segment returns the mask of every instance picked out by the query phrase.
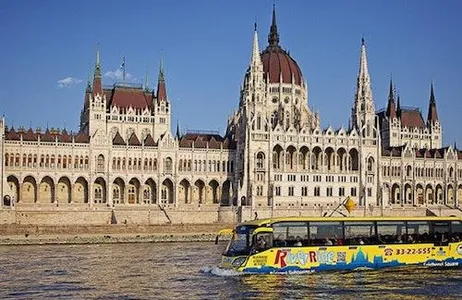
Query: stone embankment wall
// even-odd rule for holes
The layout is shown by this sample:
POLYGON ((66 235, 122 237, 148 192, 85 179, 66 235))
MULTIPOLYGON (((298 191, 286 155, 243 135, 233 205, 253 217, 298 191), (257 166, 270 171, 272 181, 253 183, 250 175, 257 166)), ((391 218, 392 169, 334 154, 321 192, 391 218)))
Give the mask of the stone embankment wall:
MULTIPOLYGON (((154 209, 132 208, 120 208, 114 209, 103 207, 97 207, 82 209, 72 209, 63 207, 51 209, 6 209, 0 210, 0 245, 25 244, 63 244, 102 243, 160 242, 213 241, 220 229, 234 227, 237 223, 258 218, 289 216, 305 216, 322 217, 329 216, 333 210, 329 210, 288 207, 282 208, 260 208, 254 209, 247 207, 211 207, 204 206, 191 209, 180 208, 154 209)), ((359 207, 350 214, 343 209, 331 214, 337 217, 344 215, 357 217, 364 216, 462 216, 462 211, 458 209, 450 209, 442 207, 430 209, 426 208, 398 208, 388 209, 359 207)))
POLYGON ((333 213, 333 209, 288 207, 280 207, 276 208, 260 207, 253 209, 249 207, 219 207, 210 205, 193 208, 171 208, 161 209, 156 207, 147 209, 142 207, 134 208, 112 208, 104 207, 70 208, 63 207, 48 209, 36 209, 28 208, 0 209, 0 224, 41 225, 53 226, 78 225, 98 225, 121 224, 155 225, 168 224, 195 224, 236 223, 257 218, 262 218, 288 216, 311 216, 315 217, 336 216, 352 216, 356 217, 365 216, 424 216, 428 215, 441 216, 462 216, 462 211, 458 209, 450 209, 445 207, 427 208, 414 207, 408 208, 395 208, 359 207, 349 214, 344 208, 333 213))
MULTIPOLYGON (((0 226, 0 245, 55 244, 125 243, 142 242, 179 242, 202 241, 210 242, 214 241, 219 230, 225 228, 232 228, 235 224, 216 223, 214 224, 180 224, 158 225, 128 225, 123 224, 119 225, 80 225, 68 226, 24 225, 12 224, 0 226)), ((220 240, 225 240, 230 237, 222 236, 220 240)))

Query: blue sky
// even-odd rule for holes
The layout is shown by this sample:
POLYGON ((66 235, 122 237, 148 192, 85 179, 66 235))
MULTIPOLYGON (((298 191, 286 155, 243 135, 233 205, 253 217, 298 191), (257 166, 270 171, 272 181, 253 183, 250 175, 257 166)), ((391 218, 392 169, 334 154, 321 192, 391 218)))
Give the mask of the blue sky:
MULTIPOLYGON (((77 131, 88 73, 93 70, 96 47, 99 42, 104 84, 111 85, 124 56, 131 81, 143 83, 147 71, 151 87, 156 85, 159 62, 163 57, 167 83, 167 92, 173 107, 172 131, 178 119, 183 130, 225 130, 227 116, 238 107, 239 87, 250 59, 253 31, 253 22, 257 21, 261 48, 266 48, 273 0, 193 1, 101 1, 79 0, 46 1, 2 0, 0 4, 0 114, 5 115, 8 126, 57 127, 77 131)), ((360 42, 362 35, 366 39, 369 67, 377 110, 386 106, 389 79, 391 74, 401 97, 401 105, 420 107, 426 119, 428 107, 430 84, 434 80, 437 105, 444 132, 444 144, 452 144, 455 140, 462 149, 462 54, 462 17, 462 1, 393 0, 389 1, 346 0, 332 1, 278 0, 276 4, 280 43, 298 63, 309 86, 309 105, 320 112, 322 127, 347 127, 354 96, 359 60, 360 42)))

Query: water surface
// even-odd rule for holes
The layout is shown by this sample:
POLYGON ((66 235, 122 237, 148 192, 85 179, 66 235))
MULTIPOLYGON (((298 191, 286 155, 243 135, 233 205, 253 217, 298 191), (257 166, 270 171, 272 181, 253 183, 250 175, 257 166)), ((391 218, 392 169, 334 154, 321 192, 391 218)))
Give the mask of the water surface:
POLYGON ((420 267, 411 267, 388 269, 375 271, 333 272, 310 274, 268 275, 237 275, 231 272, 222 272, 214 267, 218 264, 224 244, 215 245, 211 243, 146 243, 140 244, 70 245, 20 246, 0 246, 0 299, 178 299, 374 299, 427 299, 431 298, 446 299, 462 298, 462 269, 431 269, 420 267))

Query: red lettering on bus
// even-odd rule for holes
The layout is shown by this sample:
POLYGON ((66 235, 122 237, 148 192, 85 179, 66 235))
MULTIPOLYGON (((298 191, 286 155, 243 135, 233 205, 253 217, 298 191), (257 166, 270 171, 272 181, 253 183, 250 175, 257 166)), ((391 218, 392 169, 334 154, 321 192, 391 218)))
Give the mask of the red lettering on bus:
POLYGON ((277 265, 279 264, 282 266, 280 267, 285 267, 287 265, 285 261, 285 257, 287 256, 288 252, 287 250, 278 250, 276 254, 275 263, 273 264, 277 265))
POLYGON ((309 252, 310 262, 317 262, 316 256, 316 252, 315 251, 311 251, 309 252))

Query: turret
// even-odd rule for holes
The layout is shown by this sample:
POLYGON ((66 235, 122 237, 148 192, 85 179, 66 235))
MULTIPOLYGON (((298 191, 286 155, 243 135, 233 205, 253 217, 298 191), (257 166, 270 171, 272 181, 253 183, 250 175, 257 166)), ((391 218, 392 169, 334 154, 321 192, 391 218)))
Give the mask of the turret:
POLYGON ((276 19, 276 13, 275 6, 273 3, 272 22, 270 29, 270 32, 268 36, 268 39, 269 47, 278 47, 279 45, 279 36, 277 28, 276 19))
POLYGON ((157 95, 157 100, 160 104, 161 101, 167 101, 166 85, 165 82, 163 66, 162 60, 161 59, 160 65, 158 78, 157 95))
POLYGON ((99 94, 100 95, 102 95, 102 86, 101 75, 100 56, 99 49, 97 49, 96 55, 96 59, 94 72, 93 85, 93 95, 95 96, 99 94))
POLYGON ((356 91, 354 107, 352 113, 352 118, 353 126, 361 130, 366 126, 366 134, 368 137, 371 133, 371 127, 375 126, 375 109, 370 82, 370 76, 368 70, 368 66, 367 59, 365 42, 364 37, 361 41, 361 50, 359 72, 357 78, 357 91, 356 91))
POLYGON ((389 91, 388 102, 387 108, 386 115, 389 119, 392 119, 397 117, 396 110, 396 106, 394 98, 393 87, 392 79, 390 79, 389 91))
POLYGON ((431 87, 430 97, 428 115, 427 119, 427 123, 428 125, 437 123, 438 121, 438 116, 437 111, 435 98, 434 93, 434 89, 433 84, 432 82, 431 87))

